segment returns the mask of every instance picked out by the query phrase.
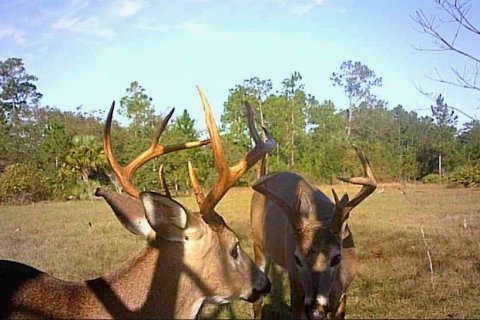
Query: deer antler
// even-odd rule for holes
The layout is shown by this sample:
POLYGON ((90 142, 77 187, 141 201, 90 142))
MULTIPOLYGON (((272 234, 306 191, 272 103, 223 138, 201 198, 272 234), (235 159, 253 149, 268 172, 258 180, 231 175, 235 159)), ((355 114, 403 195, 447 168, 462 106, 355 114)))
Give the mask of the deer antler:
POLYGON ((203 90, 197 86, 204 111, 216 168, 218 172, 218 177, 212 189, 205 197, 196 177, 192 166, 189 164, 189 173, 192 184, 201 213, 205 221, 209 222, 223 222, 223 219, 215 212, 214 208, 226 193, 240 178, 244 174, 257 162, 266 154, 275 147, 276 143, 272 136, 265 127, 263 128, 266 137, 266 141, 262 140, 255 126, 253 111, 252 107, 245 101, 249 131, 255 143, 255 147, 234 166, 229 167, 222 143, 218 128, 215 122, 210 105, 203 90))
POLYGON ((113 154, 111 143, 111 126, 115 102, 113 101, 109 112, 107 118, 104 133, 104 148, 107 159, 112 169, 119 180, 125 192, 133 197, 138 198, 140 192, 133 184, 132 179, 134 174, 142 165, 155 158, 168 153, 180 150, 193 148, 205 145, 209 143, 209 140, 198 141, 166 146, 159 143, 160 137, 166 128, 167 124, 175 110, 173 108, 164 119, 160 126, 154 134, 149 147, 134 159, 127 166, 121 166, 113 154))
POLYGON ((348 217, 350 211, 364 200, 372 193, 373 193, 377 186, 376 180, 372 172, 368 159, 362 151, 356 147, 354 147, 358 156, 361 160, 364 172, 364 177, 354 177, 350 178, 338 177, 339 180, 353 184, 362 185, 361 189, 350 201, 347 195, 344 195, 340 200, 333 188, 332 191, 336 205, 336 207, 340 214, 336 214, 331 224, 333 232, 339 232, 343 223, 348 217))
POLYGON ((171 198, 171 194, 167 184, 166 179, 164 175, 164 164, 161 164, 159 170, 159 172, 160 186, 164 193, 164 195, 170 198, 171 198))

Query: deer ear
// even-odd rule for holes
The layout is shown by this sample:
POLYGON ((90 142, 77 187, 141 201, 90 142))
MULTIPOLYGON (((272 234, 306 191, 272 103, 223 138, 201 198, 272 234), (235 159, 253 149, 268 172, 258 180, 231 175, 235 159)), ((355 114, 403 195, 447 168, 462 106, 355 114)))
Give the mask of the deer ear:
POLYGON ((141 235, 147 237, 153 230, 146 218, 144 208, 139 200, 125 194, 110 191, 102 188, 98 188, 95 193, 96 196, 103 197, 113 210, 118 220, 131 232, 137 235, 141 235))
POLYGON ((312 197, 313 190, 309 184, 301 177, 290 173, 278 172, 261 177, 252 184, 252 188, 256 191, 264 195, 270 200, 274 202, 283 211, 290 222, 293 226, 297 226, 303 223, 303 219, 308 219, 312 216, 315 216, 315 201, 312 197), (290 183, 285 184, 286 180, 290 183))
POLYGON ((299 215, 303 218, 305 218, 313 220, 315 219, 315 212, 314 205, 311 203, 315 201, 314 200, 308 193, 301 190, 300 189, 300 194, 298 200, 297 207, 297 211, 299 215))
POLYGON ((254 190, 262 194, 274 202, 278 206, 286 211, 293 211, 294 208, 290 205, 291 201, 280 191, 283 191, 276 186, 281 185, 281 181, 283 174, 280 172, 266 175, 258 179, 251 185, 254 190))
POLYGON ((154 192, 142 192, 140 195, 140 199, 145 209, 145 214, 148 221, 153 229, 157 230, 157 228, 163 225, 168 224, 172 225, 180 229, 185 229, 187 222, 187 213, 181 204, 170 198, 154 192))
POLYGON ((192 215, 187 227, 187 216, 189 215, 187 211, 181 204, 170 198, 154 192, 142 192, 140 195, 140 199, 145 209, 145 215, 148 222, 154 230, 157 237, 170 241, 184 242, 187 239, 197 239, 203 234, 203 230, 198 222, 196 223, 192 215))

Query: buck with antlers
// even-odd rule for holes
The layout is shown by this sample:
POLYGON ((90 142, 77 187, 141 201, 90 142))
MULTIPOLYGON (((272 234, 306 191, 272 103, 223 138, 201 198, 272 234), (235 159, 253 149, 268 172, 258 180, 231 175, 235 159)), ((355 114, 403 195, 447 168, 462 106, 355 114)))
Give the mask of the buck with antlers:
MULTIPOLYGON (((335 204, 322 192, 299 175, 288 172, 274 173, 260 177, 253 185, 254 192, 251 204, 251 220, 253 232, 255 260, 256 264, 267 274, 272 261, 286 269, 289 276, 291 295, 292 318, 324 319, 329 312, 335 318, 345 318, 346 290, 356 275, 356 253, 352 235, 347 224, 350 211, 371 194, 376 189, 376 182, 367 159, 362 151, 356 150, 365 171, 365 177, 345 178, 339 179, 355 184, 362 185, 362 189, 350 201, 346 193, 340 200, 332 188, 335 204)), ((261 318, 262 298, 253 305, 255 318, 261 318)), ((265 172, 264 160, 259 173, 265 172)))
POLYGON ((242 175, 275 146, 275 141, 265 129, 267 140, 262 140, 255 128, 251 107, 246 104, 249 128, 256 145, 237 165, 229 168, 224 152, 221 139, 209 104, 203 91, 199 89, 201 100, 203 105, 212 148, 218 173, 218 178, 212 190, 205 196, 196 178, 193 167, 189 163, 189 171, 200 212, 192 212, 168 196, 152 192, 140 192, 131 181, 136 170, 149 160, 170 152, 205 145, 209 140, 169 146, 160 145, 158 141, 173 111, 168 115, 155 135, 149 148, 123 168, 114 157, 111 146, 110 132, 113 110, 112 104, 105 128, 104 145, 107 158, 127 195, 98 189, 96 194, 105 198, 112 208, 117 217, 128 230, 147 239, 147 246, 114 271, 100 278, 82 282, 68 282, 60 280, 27 265, 9 261, 0 261, 0 318, 175 318, 195 318, 204 302, 225 303, 239 298, 252 302, 270 290, 270 283, 267 278, 241 248, 237 237, 215 210, 215 206, 242 175))

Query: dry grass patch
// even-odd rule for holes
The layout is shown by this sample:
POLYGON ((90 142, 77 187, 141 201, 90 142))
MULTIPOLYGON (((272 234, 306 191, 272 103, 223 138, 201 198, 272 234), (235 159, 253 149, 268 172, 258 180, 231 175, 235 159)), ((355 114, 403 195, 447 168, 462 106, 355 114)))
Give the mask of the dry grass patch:
MULTIPOLYGON (((349 318, 478 318, 480 314, 480 245, 480 189, 451 189, 441 186, 407 185, 385 185, 378 188, 384 192, 374 194, 352 212, 350 224, 355 237, 359 258, 359 274, 350 289, 347 314, 349 318), (429 265, 427 250, 430 254, 433 268, 433 278, 429 265), (422 236, 421 227, 424 231, 425 240, 422 236)), ((143 240, 130 234, 117 220, 103 201, 85 202, 44 203, 26 206, 0 206, 0 258, 21 261, 65 279, 85 279, 104 274, 126 259, 145 244, 143 240)), ((239 236, 246 251, 252 254, 249 214, 251 191, 247 189, 234 189, 219 203, 218 210, 239 236)), ((267 299, 267 310, 276 317, 289 317, 289 298, 287 278, 281 270, 275 268, 270 276, 275 279, 272 298, 267 299)), ((207 306, 203 312, 203 317, 239 318, 251 318, 251 306, 243 301, 224 306, 207 306)), ((334 187, 339 194, 345 192, 352 194, 359 189, 345 184, 334 187)), ((194 200, 191 196, 177 199, 190 208, 197 208, 194 200)), ((321 187, 329 196, 331 186, 321 187)))

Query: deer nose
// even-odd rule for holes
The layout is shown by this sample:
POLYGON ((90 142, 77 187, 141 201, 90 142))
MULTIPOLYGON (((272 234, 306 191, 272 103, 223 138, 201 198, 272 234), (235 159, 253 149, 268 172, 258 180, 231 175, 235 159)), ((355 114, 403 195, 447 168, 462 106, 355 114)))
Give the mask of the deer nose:
POLYGON ((271 289, 271 283, 266 275, 263 275, 263 276, 259 281, 248 298, 245 300, 249 302, 254 302, 258 300, 262 295, 265 295, 269 293, 271 289))
POLYGON ((259 291, 262 294, 268 294, 271 290, 271 283, 268 278, 269 277, 265 276, 264 277, 263 285, 259 291))
POLYGON ((307 319, 312 320, 318 320, 325 319, 327 315, 327 307, 322 305, 314 304, 310 305, 306 305, 305 308, 305 312, 307 319))

